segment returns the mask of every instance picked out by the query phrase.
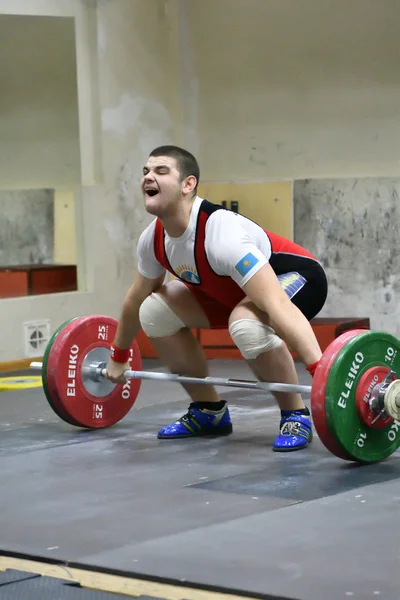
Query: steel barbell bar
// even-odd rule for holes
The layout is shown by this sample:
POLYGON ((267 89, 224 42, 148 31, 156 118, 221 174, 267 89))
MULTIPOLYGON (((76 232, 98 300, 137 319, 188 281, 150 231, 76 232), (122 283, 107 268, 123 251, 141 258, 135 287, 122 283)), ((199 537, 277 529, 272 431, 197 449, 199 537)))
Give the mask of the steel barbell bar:
MULTIPOLYGON (((257 390, 271 392, 285 392, 310 394, 312 390, 312 386, 293 384, 265 382, 254 380, 243 380, 231 378, 207 377, 201 378, 156 372, 127 370, 122 374, 127 379, 137 379, 173 383, 207 385, 257 390)), ((379 397, 376 393, 371 400, 370 405, 372 411, 378 413, 384 409, 393 419, 400 419, 400 380, 398 380, 388 387, 383 384, 377 386, 377 392, 379 391, 379 397)), ((83 379, 87 379, 97 382, 106 381, 106 362, 93 362, 88 366, 82 368, 83 379)), ((43 366, 43 362, 32 362, 29 367, 34 370, 42 370, 43 366)), ((387 384, 391 381, 388 378, 387 384)))
MULTIPOLYGON (((312 386, 256 381, 213 377, 199 378, 159 372, 154 372, 126 370, 123 375, 127 379, 140 379, 145 380, 192 384, 221 386, 250 389, 274 392, 311 393, 312 386)), ((94 381, 100 381, 100 377, 106 379, 106 364, 101 362, 99 363, 93 363, 88 367, 82 369, 83 374, 94 381)), ((34 370, 41 370, 43 366, 43 362, 32 362, 29 367, 34 370)))

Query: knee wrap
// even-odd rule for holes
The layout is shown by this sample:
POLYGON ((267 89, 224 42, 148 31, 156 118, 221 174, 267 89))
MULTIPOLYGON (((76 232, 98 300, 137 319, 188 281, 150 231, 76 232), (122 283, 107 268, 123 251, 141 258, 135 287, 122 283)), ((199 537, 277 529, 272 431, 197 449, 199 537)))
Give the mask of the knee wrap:
POLYGON ((277 348, 281 346, 282 340, 278 337, 273 329, 257 320, 249 319, 242 319, 233 322, 229 326, 229 331, 233 340, 245 359, 250 360, 256 359, 260 354, 277 348))
POLYGON ((143 330, 149 338, 159 338, 173 335, 181 329, 186 327, 185 323, 179 318, 162 298, 159 294, 153 293, 147 297, 141 305, 139 311, 139 319, 143 330))

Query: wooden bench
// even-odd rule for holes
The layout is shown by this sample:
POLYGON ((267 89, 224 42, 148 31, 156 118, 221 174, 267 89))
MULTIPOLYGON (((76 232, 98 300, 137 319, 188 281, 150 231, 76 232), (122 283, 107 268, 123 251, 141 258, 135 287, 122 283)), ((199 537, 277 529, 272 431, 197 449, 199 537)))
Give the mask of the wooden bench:
POLYGON ((0 298, 10 298, 31 295, 36 295, 74 291, 77 291, 77 265, 39 264, 28 264, 30 265, 8 266, 0 267, 0 298))
MULTIPOLYGON (((344 318, 316 318, 311 321, 312 327, 322 351, 337 337, 346 331, 353 329, 370 329, 370 318, 366 317, 346 317, 344 318)), ((192 331, 201 344, 208 359, 222 358, 225 359, 242 359, 241 354, 234 344, 227 329, 208 330, 204 329, 192 329, 192 331)), ((143 358, 154 358, 157 356, 151 342, 143 331, 140 331, 137 340, 143 358)), ((293 357, 297 358, 296 354, 292 352, 293 357)))

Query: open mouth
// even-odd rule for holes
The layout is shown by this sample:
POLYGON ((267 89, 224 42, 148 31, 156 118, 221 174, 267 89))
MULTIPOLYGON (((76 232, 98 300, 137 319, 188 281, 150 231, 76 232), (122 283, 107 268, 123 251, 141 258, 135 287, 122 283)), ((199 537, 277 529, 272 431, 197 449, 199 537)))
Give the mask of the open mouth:
POLYGON ((147 189, 146 188, 145 193, 148 195, 152 197, 158 194, 160 192, 156 189, 147 189))

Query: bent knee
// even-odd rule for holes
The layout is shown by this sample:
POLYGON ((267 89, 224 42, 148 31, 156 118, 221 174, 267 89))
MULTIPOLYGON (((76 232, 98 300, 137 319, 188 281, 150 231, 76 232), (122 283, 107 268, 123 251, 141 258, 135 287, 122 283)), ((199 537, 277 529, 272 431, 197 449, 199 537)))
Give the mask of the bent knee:
POLYGON ((144 300, 139 309, 139 319, 143 330, 149 338, 158 338, 170 336, 175 334, 187 325, 183 322, 180 318, 171 308, 165 300, 158 293, 154 292, 144 300))
POLYGON ((255 319, 246 318, 229 321, 229 332, 235 344, 240 351, 243 357, 247 360, 254 360, 261 354, 278 348, 283 344, 282 340, 271 327, 255 319))

